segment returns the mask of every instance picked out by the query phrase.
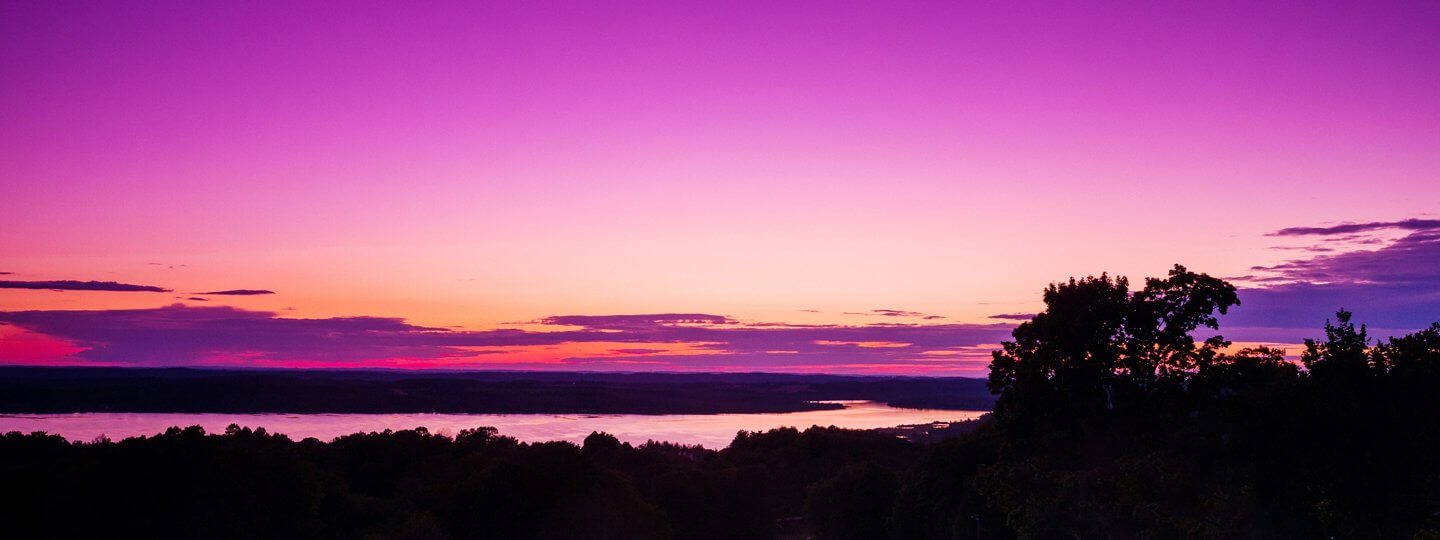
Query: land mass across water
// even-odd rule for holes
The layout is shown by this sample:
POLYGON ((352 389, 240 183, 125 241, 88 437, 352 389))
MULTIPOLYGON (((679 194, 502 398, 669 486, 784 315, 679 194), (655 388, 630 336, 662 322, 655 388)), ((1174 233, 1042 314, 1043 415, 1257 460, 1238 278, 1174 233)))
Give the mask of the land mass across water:
POLYGON ((774 413, 834 409, 842 406, 824 401, 867 400, 904 408, 989 410, 995 401, 980 378, 880 377, 753 373, 604 373, 582 372, 343 370, 263 370, 164 368, 0 367, 0 413, 159 412, 194 413, 449 413, 498 414, 550 413, 639 414, 774 413))

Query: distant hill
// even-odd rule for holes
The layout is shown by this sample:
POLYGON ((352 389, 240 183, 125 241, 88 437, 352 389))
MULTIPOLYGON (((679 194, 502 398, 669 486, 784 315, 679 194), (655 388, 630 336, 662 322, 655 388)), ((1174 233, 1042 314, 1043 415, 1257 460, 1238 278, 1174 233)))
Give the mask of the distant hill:
POLYGON ((180 368, 94 368, 0 367, 0 413, 134 412, 323 413, 614 413, 646 414, 784 412, 835 408, 815 401, 872 400, 898 407, 988 410, 994 402, 983 380, 966 378, 876 377, 758 373, 610 373, 497 371, 487 372, 371 370, 215 370, 180 368))

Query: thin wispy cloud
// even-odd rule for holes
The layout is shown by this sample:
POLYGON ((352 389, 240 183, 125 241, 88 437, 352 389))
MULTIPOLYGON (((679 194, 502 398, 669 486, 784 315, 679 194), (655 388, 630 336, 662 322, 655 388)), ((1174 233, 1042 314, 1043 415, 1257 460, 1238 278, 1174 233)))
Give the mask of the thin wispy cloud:
POLYGON ((1335 225, 1314 227, 1293 227, 1281 229, 1268 234, 1270 236, 1312 236, 1319 235, 1323 236, 1342 235, 1383 230, 1427 231, 1440 230, 1440 219, 1423 219, 1414 218, 1402 220, 1383 222, 1343 223, 1335 225))
POLYGON ((624 348, 622 349, 613 349, 609 352, 620 354, 629 355, 647 355, 667 352, 667 349, 645 348, 624 348))
POLYGON ((844 315, 871 316, 890 317, 913 318, 917 318, 925 320, 935 320, 944 319, 944 316, 928 314, 914 311, 890 309, 873 309, 866 312, 843 312, 844 315))
POLYGON ((567 315, 547 317, 535 322, 542 324, 569 326, 579 326, 600 329, 615 329, 688 324, 692 325, 696 324, 717 325, 734 324, 738 322, 726 316, 691 313, 682 314, 646 314, 624 315, 567 315))
POLYGON ((1009 313, 1007 314, 994 314, 987 317, 991 319, 1014 321, 1028 321, 1033 318, 1036 314, 1032 313, 1009 313))
POLYGON ((171 290, 155 286, 128 284, 111 281, 89 281, 67 280, 37 281, 7 281, 0 281, 0 289, 19 289, 65 291, 97 291, 120 292, 171 292, 171 290))
POLYGON ((224 290, 194 293, 198 295, 214 295, 237 296, 245 296, 266 295, 277 294, 274 292, 269 290, 253 289, 235 289, 231 290, 224 290))

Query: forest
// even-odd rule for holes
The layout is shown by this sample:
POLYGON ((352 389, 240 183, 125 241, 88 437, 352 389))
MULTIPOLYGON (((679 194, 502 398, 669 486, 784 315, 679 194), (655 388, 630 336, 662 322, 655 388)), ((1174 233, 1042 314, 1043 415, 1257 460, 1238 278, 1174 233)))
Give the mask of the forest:
POLYGON ((909 442, 885 433, 818 427, 738 434, 728 448, 713 450, 656 442, 633 446, 596 432, 579 445, 560 442, 525 444, 483 427, 449 436, 417 430, 349 435, 331 441, 301 440, 236 426, 219 434, 180 426, 154 437, 72 443, 54 435, 10 433, 0 437, 0 469, 12 502, 0 506, 0 522, 10 537, 405 538, 834 538, 838 539, 1067 538, 1440 538, 1440 323, 1408 335, 1377 340, 1342 309, 1292 358, 1276 348, 1237 348, 1217 334, 1222 315, 1241 302, 1235 288, 1223 280, 1179 267, 1134 289, 1126 278, 1101 275, 1052 284, 1044 292, 1045 310, 1019 326, 993 357, 987 386, 997 396, 993 412, 966 433, 932 443, 909 442))

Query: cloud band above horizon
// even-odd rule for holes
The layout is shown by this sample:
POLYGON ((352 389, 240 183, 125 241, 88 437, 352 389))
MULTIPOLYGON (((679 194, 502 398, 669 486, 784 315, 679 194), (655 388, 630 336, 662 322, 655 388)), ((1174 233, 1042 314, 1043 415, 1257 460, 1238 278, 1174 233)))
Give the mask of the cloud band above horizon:
POLYGON ((468 331, 417 326, 396 318, 356 317, 317 319, 282 318, 275 313, 227 307, 193 307, 180 304, 152 309, 0 312, 0 323, 70 343, 79 351, 72 354, 80 363, 139 366, 498 367, 545 369, 628 369, 673 370, 870 372, 875 371, 954 373, 988 362, 988 346, 1008 337, 1010 325, 776 325, 741 322, 721 315, 677 314, 549 317, 543 324, 576 328, 550 331, 507 329, 468 331))

